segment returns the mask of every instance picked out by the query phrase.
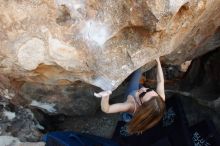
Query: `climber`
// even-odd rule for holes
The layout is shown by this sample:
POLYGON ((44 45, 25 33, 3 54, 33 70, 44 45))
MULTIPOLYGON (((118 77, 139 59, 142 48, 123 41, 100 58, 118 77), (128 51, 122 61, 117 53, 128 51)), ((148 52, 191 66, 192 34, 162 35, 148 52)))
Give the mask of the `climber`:
POLYGON ((141 75, 141 69, 136 70, 133 74, 132 72, 130 83, 129 81, 128 88, 126 94, 127 100, 125 101, 126 102, 109 105, 109 97, 111 93, 111 91, 103 91, 99 93, 95 93, 93 94, 97 97, 103 98, 101 100, 101 108, 103 112, 108 113, 115 113, 122 112, 121 116, 123 121, 128 122, 128 132, 131 134, 137 133, 141 133, 146 130, 152 127, 157 123, 159 122, 163 115, 165 108, 165 102, 164 81, 163 72, 161 66, 159 58, 156 59, 157 65, 157 86, 156 91, 153 90, 149 88, 145 88, 145 87, 139 84, 139 82, 141 75))

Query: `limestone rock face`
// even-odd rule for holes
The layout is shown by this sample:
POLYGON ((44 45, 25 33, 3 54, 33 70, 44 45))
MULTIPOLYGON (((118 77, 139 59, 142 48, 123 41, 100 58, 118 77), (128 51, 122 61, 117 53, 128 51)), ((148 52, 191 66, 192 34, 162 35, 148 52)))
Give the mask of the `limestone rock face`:
POLYGON ((118 87, 125 78, 132 72, 143 65, 148 64, 148 68, 153 65, 153 61, 156 57, 163 56, 166 63, 171 63, 175 64, 184 62, 207 52, 215 48, 220 45, 219 33, 220 17, 220 0, 214 0, 145 0, 138 1, 132 0, 109 0, 105 1, 97 0, 30 0, 26 1, 22 0, 0 0, 0 72, 21 81, 47 84, 52 85, 65 85, 80 80, 101 88, 105 90, 109 89, 113 90, 118 87))

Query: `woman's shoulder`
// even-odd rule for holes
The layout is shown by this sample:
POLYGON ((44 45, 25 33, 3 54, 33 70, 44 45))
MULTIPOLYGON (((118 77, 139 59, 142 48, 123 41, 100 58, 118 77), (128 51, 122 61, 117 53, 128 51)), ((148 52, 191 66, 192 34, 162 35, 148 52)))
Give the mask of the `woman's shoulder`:
POLYGON ((127 98, 126 102, 133 102, 134 101, 134 97, 132 95, 128 95, 127 98))
POLYGON ((128 105, 129 103, 130 108, 128 112, 130 113, 134 113, 133 112, 135 108, 135 101, 133 96, 129 95, 127 96, 127 100, 125 101, 128 105))

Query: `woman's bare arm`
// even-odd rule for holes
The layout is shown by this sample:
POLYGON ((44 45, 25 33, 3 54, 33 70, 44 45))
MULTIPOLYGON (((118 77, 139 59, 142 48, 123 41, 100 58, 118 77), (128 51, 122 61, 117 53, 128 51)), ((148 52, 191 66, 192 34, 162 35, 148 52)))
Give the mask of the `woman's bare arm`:
POLYGON ((102 96, 101 104, 101 108, 103 112, 108 113, 112 113, 125 112, 130 110, 131 106, 131 104, 129 102, 119 103, 114 104, 110 105, 109 102, 109 96, 104 96, 103 98, 102 96))
POLYGON ((157 92, 163 99, 165 102, 165 98, 164 83, 164 78, 162 69, 161 64, 159 58, 156 59, 157 65, 157 89, 156 90, 157 92))
POLYGON ((101 100, 101 108, 103 112, 108 113, 113 113, 124 112, 129 111, 132 105, 130 104, 132 103, 126 102, 122 103, 118 103, 110 105, 109 102, 109 97, 111 93, 111 91, 103 91, 99 93, 94 93, 94 97, 95 96, 99 98, 103 98, 101 100))

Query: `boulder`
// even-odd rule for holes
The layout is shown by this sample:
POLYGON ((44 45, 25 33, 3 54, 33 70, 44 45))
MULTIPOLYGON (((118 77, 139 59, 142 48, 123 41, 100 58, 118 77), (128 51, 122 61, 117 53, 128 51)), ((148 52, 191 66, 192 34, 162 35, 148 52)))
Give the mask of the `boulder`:
POLYGON ((17 0, 1 0, 0 5, 1 10, 0 15, 0 72, 5 75, 17 80, 27 82, 38 83, 48 85, 67 85, 79 80, 88 83, 106 90, 108 89, 113 90, 117 88, 129 74, 141 66, 146 65, 146 70, 150 69, 154 64, 154 59, 160 56, 165 56, 161 59, 166 63, 171 64, 179 64, 203 54, 215 48, 220 45, 219 36, 220 14, 220 0, 214 0, 210 1, 206 0, 148 0, 144 1, 116 0, 103 1, 95 0, 32 0, 27 1, 17 0))

